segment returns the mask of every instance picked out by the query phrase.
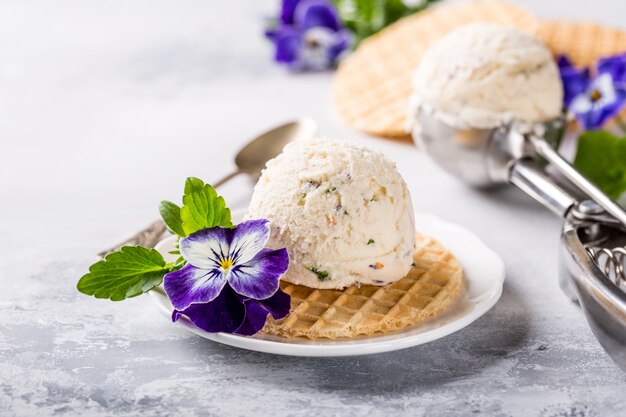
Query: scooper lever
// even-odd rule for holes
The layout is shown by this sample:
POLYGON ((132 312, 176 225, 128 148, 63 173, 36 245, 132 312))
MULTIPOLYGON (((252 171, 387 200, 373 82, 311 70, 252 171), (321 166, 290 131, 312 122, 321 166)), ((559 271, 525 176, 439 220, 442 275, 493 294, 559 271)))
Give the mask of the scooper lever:
POLYGON ((626 211, 592 183, 579 172, 567 161, 558 154, 545 140, 533 135, 528 135, 528 139, 537 153, 546 160, 573 184, 595 201, 608 213, 615 217, 623 226, 626 226, 626 211))
POLYGON ((419 115, 419 128, 414 133, 416 141, 442 168, 470 185, 481 187, 504 183, 512 183, 564 219, 560 249, 561 287, 570 298, 579 302, 596 337, 615 362, 626 372, 626 231, 626 212, 555 152, 562 135, 564 120, 557 120, 532 127, 532 132, 525 126, 506 126, 494 129, 459 129, 440 120, 431 112, 421 111, 419 115), (559 185, 543 170, 546 161, 562 173, 566 179, 592 199, 579 201, 559 185))
POLYGON ((524 137, 535 153, 546 160, 572 183, 592 199, 579 202, 554 182, 532 156, 526 156, 510 161, 509 181, 564 219, 559 253, 560 257, 560 287, 570 299, 579 303, 595 336, 617 365, 626 370, 626 214, 623 209, 596 187, 558 154, 544 139, 528 134, 524 137))

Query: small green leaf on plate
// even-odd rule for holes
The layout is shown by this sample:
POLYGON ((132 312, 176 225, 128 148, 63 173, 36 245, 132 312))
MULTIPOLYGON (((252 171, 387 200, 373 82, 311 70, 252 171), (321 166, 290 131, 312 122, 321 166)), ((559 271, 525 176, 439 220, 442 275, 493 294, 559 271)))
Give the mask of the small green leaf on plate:
POLYGON ((206 228, 212 228, 217 226, 226 227, 232 227, 231 216, 231 212, 226 206, 225 200, 217 194, 214 188, 197 178, 191 177, 186 181, 183 199, 183 206, 180 211, 183 231, 187 235, 206 228))
POLYGON ((159 210, 160 214, 168 228, 172 233, 182 237, 186 236, 183 228, 183 224, 181 216, 181 208, 174 203, 167 201, 162 201, 159 206, 159 210))
POLYGON ((118 251, 110 254, 104 259, 92 265, 89 269, 89 273, 85 275, 79 280, 77 287, 80 292, 100 298, 107 298, 113 301, 119 301, 145 293, 161 283, 164 275, 170 271, 160 253, 155 250, 137 246, 127 246, 118 251))

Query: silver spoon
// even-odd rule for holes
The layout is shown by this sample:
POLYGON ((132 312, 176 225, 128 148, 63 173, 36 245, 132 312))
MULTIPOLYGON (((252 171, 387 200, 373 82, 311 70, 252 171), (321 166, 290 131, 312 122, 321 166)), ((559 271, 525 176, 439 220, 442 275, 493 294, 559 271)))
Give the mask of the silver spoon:
MULTIPOLYGON (((292 141, 310 139, 317 133, 317 124, 312 118, 303 118, 284 124, 263 133, 252 140, 239 151, 235 158, 236 170, 211 184, 217 188, 236 176, 243 173, 255 178, 259 176, 267 161, 281 153, 285 145, 292 141)), ((124 246, 136 246, 153 247, 158 241, 166 230, 166 226, 162 220, 157 220, 144 229, 138 232, 128 239, 111 248, 99 253, 98 257, 102 258, 124 246)))

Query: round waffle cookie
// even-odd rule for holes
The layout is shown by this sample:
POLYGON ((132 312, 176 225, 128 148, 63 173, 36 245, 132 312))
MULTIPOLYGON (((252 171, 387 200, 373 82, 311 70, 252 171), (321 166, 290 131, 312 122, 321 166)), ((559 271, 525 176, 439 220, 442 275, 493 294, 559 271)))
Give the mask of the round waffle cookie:
POLYGON ((599 58, 625 52, 626 48, 626 33, 620 30, 605 27, 592 23, 572 22, 544 21, 540 25, 536 36, 541 40, 557 55, 566 54, 576 65, 585 66, 592 66, 599 58))
POLYGON ((352 286, 342 290, 318 289, 282 282, 280 287, 291 296, 292 312, 282 320, 269 320, 262 332, 286 337, 327 338, 332 339, 384 333, 416 325, 444 311, 457 301, 463 290, 463 273, 460 265, 452 254, 431 238, 418 234, 414 259, 415 264, 406 277, 382 287, 369 285, 352 286))
POLYGON ((349 125, 354 128, 376 136, 410 139, 405 129, 409 97, 411 93, 411 75, 422 55, 429 45, 461 25, 478 22, 496 23, 517 28, 535 34, 540 23, 523 8, 499 1, 479 1, 470 3, 436 6, 402 19, 377 34, 366 39, 360 45, 338 68, 333 83, 333 100, 340 117, 349 125))

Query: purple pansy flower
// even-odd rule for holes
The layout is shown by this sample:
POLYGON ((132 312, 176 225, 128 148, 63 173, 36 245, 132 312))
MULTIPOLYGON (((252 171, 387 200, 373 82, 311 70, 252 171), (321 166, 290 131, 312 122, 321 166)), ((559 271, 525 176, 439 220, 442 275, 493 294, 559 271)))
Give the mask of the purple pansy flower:
POLYGON ((236 293, 227 283, 221 293, 211 302, 207 303, 193 304, 181 311, 174 309, 171 320, 176 321, 183 315, 187 316, 194 325, 208 332, 218 332, 233 333, 246 336, 254 335, 263 328, 270 313, 274 319, 280 319, 286 317, 290 311, 290 296, 280 289, 272 296, 263 300, 256 300, 244 297, 236 293))
POLYGON ((353 37, 351 32, 344 28, 334 5, 327 0, 283 0, 280 17, 276 27, 266 31, 266 36, 275 43, 275 60, 286 65, 293 70, 322 70, 334 66, 342 53, 352 46, 353 37))
POLYGON ((626 54, 600 59, 597 64, 594 77, 588 68, 576 68, 567 57, 561 56, 558 61, 559 67, 564 89, 564 99, 565 105, 586 130, 599 128, 610 118, 618 114, 626 104, 626 54))
POLYGON ((181 315, 185 315, 197 326, 208 332, 224 332, 250 335, 259 331, 263 327, 269 313, 277 320, 289 314, 290 297, 279 289, 279 279, 288 269, 289 259, 286 249, 273 250, 265 248, 269 235, 269 220, 262 219, 243 222, 233 228, 218 227, 201 230, 181 239, 179 245, 180 251, 187 264, 179 270, 168 274, 164 277, 164 288, 174 307, 172 318, 175 322, 181 315))

